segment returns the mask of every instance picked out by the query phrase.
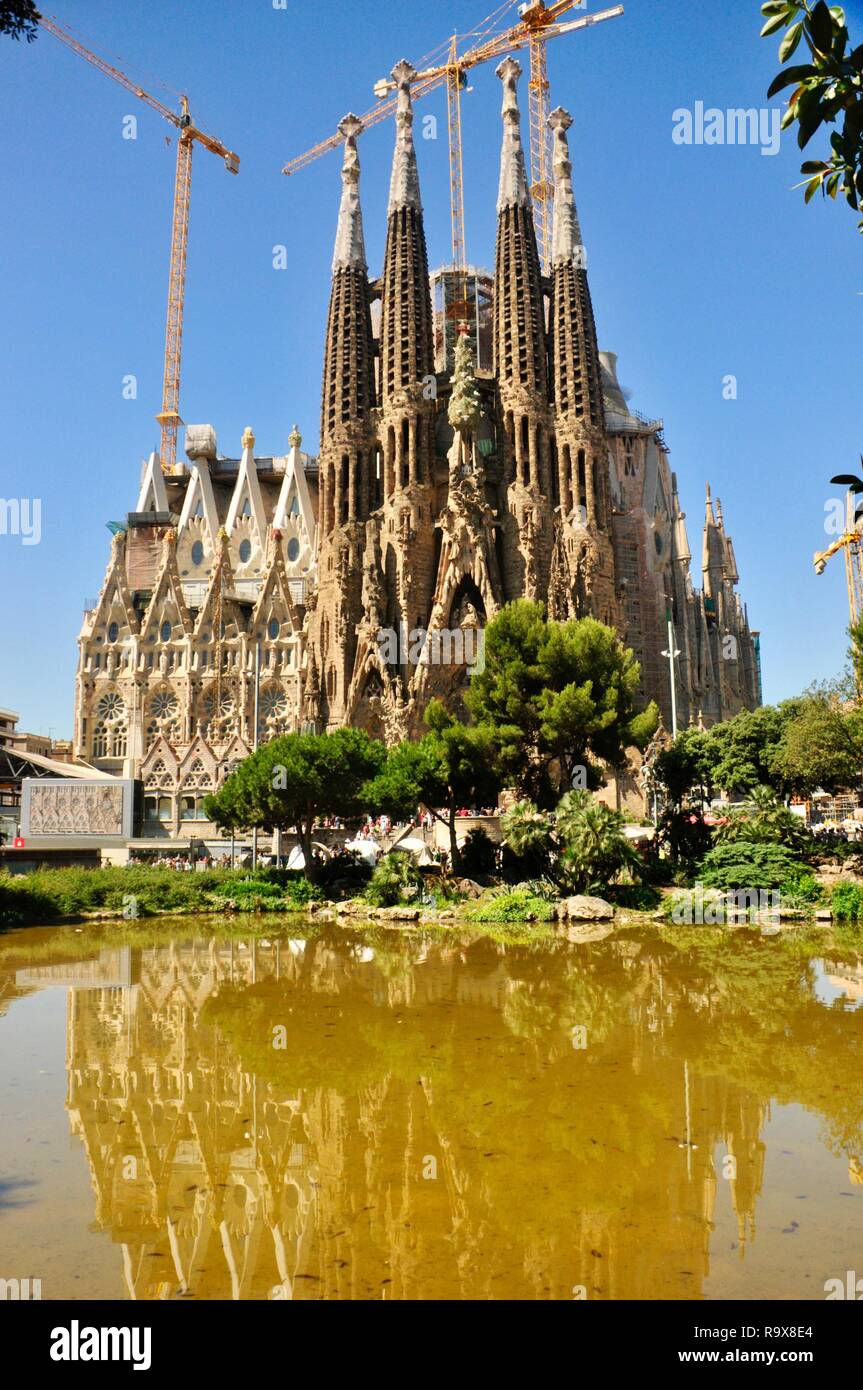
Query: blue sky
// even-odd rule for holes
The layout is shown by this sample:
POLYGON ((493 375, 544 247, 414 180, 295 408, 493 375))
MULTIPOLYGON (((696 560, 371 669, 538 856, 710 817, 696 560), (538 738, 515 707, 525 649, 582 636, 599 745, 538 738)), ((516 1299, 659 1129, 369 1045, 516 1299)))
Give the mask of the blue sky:
MULTIPOLYGON (((847 613, 841 560, 816 579, 810 557, 825 544, 823 513, 832 472, 854 471, 861 449, 863 270, 855 217, 844 204, 801 203, 796 142, 786 134, 775 157, 754 146, 680 145, 671 140, 675 109, 759 107, 777 66, 775 39, 761 40, 757 1, 626 0, 625 16, 549 44, 552 99, 572 111, 574 176, 601 346, 618 352, 620 378, 635 408, 663 419, 697 560, 707 479, 723 502, 753 626, 761 629, 765 700, 784 698, 843 665, 847 613), (737 377, 737 400, 722 398, 727 375, 737 377)), ((5 330, 0 341, 0 497, 41 500, 41 542, 0 534, 0 705, 20 710, 23 728, 70 735, 77 633, 84 603, 98 594, 111 541, 105 525, 134 507, 141 459, 157 441, 174 149, 166 122, 44 32, 32 46, 0 40, 0 105, 5 193, 0 235, 5 330), (138 139, 123 140, 123 119, 138 116, 138 139), (137 377, 137 400, 123 399, 123 378, 137 377)), ((244 426, 254 426, 260 452, 283 452, 294 420, 312 451, 317 445, 322 349, 339 184, 337 156, 330 155, 288 180, 281 165, 331 132, 344 112, 372 106, 371 85, 403 55, 416 62, 449 35, 474 29, 493 1, 288 0, 283 10, 268 0, 53 0, 51 13, 169 104, 185 89, 195 119, 241 155, 238 178, 200 148, 195 155, 184 341, 182 411, 185 421, 214 423, 222 452, 236 453, 244 426), (273 246, 287 248, 287 268, 273 269, 273 246)), ((468 257, 493 265, 501 87, 486 64, 463 99, 468 257)), ((438 117, 438 139, 417 141, 431 263, 450 258, 445 96, 438 91, 417 107, 438 117)), ((381 270, 392 128, 386 121, 361 138, 366 239, 372 273, 381 270)), ((853 37, 863 42, 863 4, 845 7, 853 37)))

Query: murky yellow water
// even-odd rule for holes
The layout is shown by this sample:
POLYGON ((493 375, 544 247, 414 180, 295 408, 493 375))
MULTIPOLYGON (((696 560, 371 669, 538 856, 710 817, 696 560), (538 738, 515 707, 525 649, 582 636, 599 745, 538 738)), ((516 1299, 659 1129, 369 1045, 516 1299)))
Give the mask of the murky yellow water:
POLYGON ((0 1278, 41 1278, 43 1298, 320 1299, 824 1298, 825 1280, 863 1269, 863 937, 825 940, 638 926, 588 946, 560 940, 507 945, 459 931, 433 935, 284 927, 284 919, 267 929, 213 936, 211 923, 8 933, 0 942, 0 1278))

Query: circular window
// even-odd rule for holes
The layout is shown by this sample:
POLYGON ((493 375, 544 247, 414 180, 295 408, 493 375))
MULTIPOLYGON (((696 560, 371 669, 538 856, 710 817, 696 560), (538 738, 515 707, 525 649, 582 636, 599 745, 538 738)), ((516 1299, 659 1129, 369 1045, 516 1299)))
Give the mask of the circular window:
POLYGON ((112 643, 116 642, 119 634, 119 628, 117 622, 113 622, 109 625, 108 632, 108 641, 112 643))
POLYGON ((299 541, 296 537, 292 537, 288 542, 287 549, 287 556, 290 561, 296 561, 300 553, 300 545, 299 541))
POLYGON ((239 558, 242 563, 246 563, 250 559, 252 551, 251 543, 248 539, 244 539, 239 546, 239 558))
POLYGON ((172 633, 172 624, 167 620, 162 623, 160 630, 160 637, 163 642, 167 642, 171 639, 172 633))
POLYGON ((197 567, 202 563, 204 555, 204 549, 203 544, 200 540, 196 540, 193 544, 191 550, 191 561, 193 565, 197 567))
POLYGON ((268 624, 268 635, 271 640, 275 640, 278 638, 280 631, 280 625, 278 620, 274 618, 271 618, 268 624))

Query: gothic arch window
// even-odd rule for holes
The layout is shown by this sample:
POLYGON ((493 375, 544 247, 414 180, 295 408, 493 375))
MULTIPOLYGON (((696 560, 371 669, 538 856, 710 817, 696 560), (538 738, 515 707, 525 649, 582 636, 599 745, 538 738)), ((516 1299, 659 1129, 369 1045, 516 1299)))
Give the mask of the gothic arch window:
POLYGON ((160 757, 153 765, 146 777, 145 785, 147 790, 174 789, 174 776, 169 770, 164 760, 160 757))
POLYGON ((128 741, 128 714, 124 700, 117 692, 107 692, 98 700, 95 710, 95 720, 92 741, 92 757, 97 758, 120 758, 126 756, 128 741))
POLYGON ((234 733, 237 720, 233 693, 227 688, 222 688, 217 711, 215 691, 211 685, 199 702, 199 726, 202 737, 223 743, 234 733))
POLYGON ((187 771, 183 780, 183 789, 198 789, 209 791, 213 790, 213 779, 200 757, 196 757, 187 771))
POLYGON ((288 732, 290 728, 290 709, 287 695, 283 688, 277 685, 269 685, 261 693, 259 706, 261 731, 268 739, 288 732))
POLYGON ((161 689, 151 695, 147 710, 148 720, 145 732, 145 744, 148 749, 160 735, 172 743, 179 738, 179 702, 174 692, 169 689, 161 689))

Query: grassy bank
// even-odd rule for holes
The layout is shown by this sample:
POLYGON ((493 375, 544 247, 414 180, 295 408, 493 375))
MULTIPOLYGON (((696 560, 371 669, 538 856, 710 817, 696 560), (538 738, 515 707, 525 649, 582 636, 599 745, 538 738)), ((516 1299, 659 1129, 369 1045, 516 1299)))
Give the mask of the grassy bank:
POLYGON ((194 873, 154 867, 112 867, 97 869, 47 869, 24 875, 0 875, 0 926, 7 926, 76 921, 95 914, 130 920, 173 913, 198 913, 244 911, 286 912, 307 910, 310 901, 322 900, 324 895, 301 875, 265 870, 251 876, 246 870, 216 869, 194 873))

